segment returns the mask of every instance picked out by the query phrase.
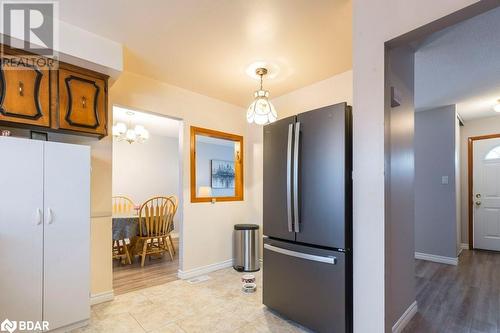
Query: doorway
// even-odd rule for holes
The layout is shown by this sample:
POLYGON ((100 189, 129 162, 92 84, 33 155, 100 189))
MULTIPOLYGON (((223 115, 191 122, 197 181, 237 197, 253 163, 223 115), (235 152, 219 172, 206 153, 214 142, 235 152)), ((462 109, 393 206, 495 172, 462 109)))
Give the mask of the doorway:
MULTIPOLYGON (((498 324, 480 316, 479 306, 499 297, 500 284, 481 272, 488 271, 495 275, 500 257, 499 252, 466 251, 479 234, 491 242, 500 235, 496 203, 496 179, 468 193, 468 138, 498 133, 500 118, 495 106, 500 98, 500 79, 497 74, 500 67, 500 59, 490 51, 499 44, 500 8, 488 11, 456 14, 418 29, 386 43, 386 170, 386 190, 387 260, 386 269, 390 287, 387 304, 388 324, 397 326, 403 320, 409 323, 406 332, 433 331, 487 331, 498 324), (493 199, 478 204, 475 220, 483 220, 480 225, 474 225, 474 233, 468 230, 469 211, 472 196, 479 194, 484 201, 485 193, 493 199), (443 288, 461 290, 463 294, 450 296, 443 294, 443 288), (469 307, 466 311, 456 304, 465 304, 469 307), (446 285, 436 284, 437 280, 446 281, 446 285), (465 279, 474 273, 474 280, 465 279), (471 293, 479 296, 473 299, 469 297, 471 293)), ((486 155, 494 150, 500 143, 492 141, 479 151, 478 141, 471 144, 479 155, 471 157, 473 162, 482 164, 480 178, 490 171, 489 179, 496 177, 497 160, 486 161, 486 155)), ((495 247, 491 244, 482 247, 491 250, 495 247)))
POLYGON ((115 295, 166 283, 177 279, 179 266, 180 250, 182 243, 179 237, 182 220, 182 188, 181 183, 182 163, 181 152, 182 124, 181 120, 153 113, 115 105, 113 109, 113 154, 112 167, 113 221, 112 226, 113 250, 113 287, 115 295))
POLYGON ((500 251, 500 134, 475 137, 469 138, 468 152, 469 157, 469 232, 471 236, 469 240, 469 247, 472 249, 478 249, 496 251, 500 251))

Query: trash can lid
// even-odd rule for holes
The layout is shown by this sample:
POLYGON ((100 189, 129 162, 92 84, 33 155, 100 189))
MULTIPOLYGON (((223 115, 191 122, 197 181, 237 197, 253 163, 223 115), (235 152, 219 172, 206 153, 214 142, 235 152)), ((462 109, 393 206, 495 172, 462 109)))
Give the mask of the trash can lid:
POLYGON ((234 226, 234 230, 258 230, 259 228, 259 226, 255 224, 237 224, 235 225, 234 226))

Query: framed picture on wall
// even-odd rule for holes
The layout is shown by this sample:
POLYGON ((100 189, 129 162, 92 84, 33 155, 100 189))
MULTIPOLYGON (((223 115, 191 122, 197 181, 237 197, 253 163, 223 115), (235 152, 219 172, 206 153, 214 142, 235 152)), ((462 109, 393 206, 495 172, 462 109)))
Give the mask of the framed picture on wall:
POLYGON ((235 188, 235 170, 234 161, 228 161, 211 159, 211 187, 215 189, 224 189, 235 188))

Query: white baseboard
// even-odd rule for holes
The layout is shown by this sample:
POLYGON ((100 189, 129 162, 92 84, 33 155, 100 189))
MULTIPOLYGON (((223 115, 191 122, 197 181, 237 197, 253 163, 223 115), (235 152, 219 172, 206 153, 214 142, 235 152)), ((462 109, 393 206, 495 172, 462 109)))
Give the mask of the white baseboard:
POLYGON ((106 302, 111 301, 114 299, 114 294, 113 290, 109 290, 111 291, 101 292, 103 293, 92 294, 90 298, 90 304, 93 305, 102 303, 106 302))
POLYGON ((457 257, 459 257, 463 250, 469 250, 469 245, 466 243, 461 243, 459 247, 459 249, 457 257))
MULTIPOLYGON (((63 333, 70 332, 79 328, 85 327, 85 326, 89 325, 90 320, 85 320, 75 323, 49 331, 51 333, 63 333)), ((50 328, 50 324, 49 322, 49 326, 50 328)))
POLYGON ((180 270, 178 270, 178 277, 181 279, 188 279, 201 275, 205 274, 222 269, 230 267, 232 267, 233 262, 232 258, 224 261, 192 269, 184 271, 180 270))
POLYGON ((448 257, 442 256, 423 253, 417 252, 415 252, 415 258, 418 259, 430 261, 440 263, 452 265, 458 265, 458 257, 448 257))
POLYGON ((417 301, 414 301, 392 327, 392 332, 395 333, 399 333, 403 331, 403 330, 417 312, 418 310, 417 301))

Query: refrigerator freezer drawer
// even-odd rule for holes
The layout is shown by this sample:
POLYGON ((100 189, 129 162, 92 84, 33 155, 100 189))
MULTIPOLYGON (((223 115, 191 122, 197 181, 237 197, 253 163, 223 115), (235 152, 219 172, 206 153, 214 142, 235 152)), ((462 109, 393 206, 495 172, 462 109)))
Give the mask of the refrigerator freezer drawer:
POLYGON ((318 332, 333 332, 337 333, 346 332, 346 304, 345 257, 344 253, 314 248, 272 240, 267 240, 264 246, 263 301, 266 306, 284 316, 306 327, 318 332))

